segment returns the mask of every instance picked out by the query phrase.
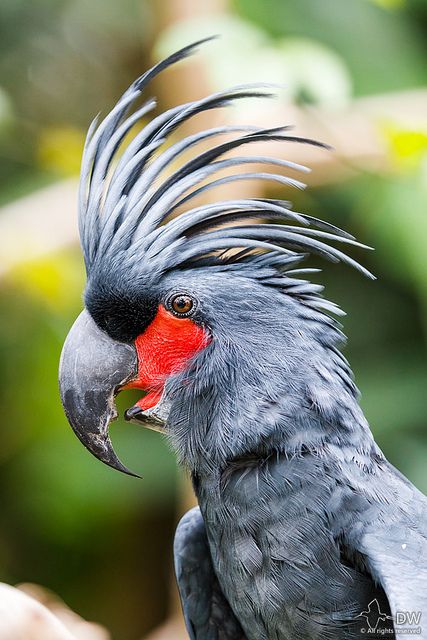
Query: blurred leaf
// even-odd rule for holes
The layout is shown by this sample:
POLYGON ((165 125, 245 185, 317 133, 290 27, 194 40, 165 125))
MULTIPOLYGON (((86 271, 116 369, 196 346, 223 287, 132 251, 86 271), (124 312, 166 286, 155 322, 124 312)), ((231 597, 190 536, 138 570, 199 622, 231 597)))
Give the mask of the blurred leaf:
POLYGON ((81 159, 84 144, 85 136, 84 132, 77 128, 69 125, 65 125, 61 127, 49 127, 42 130, 39 137, 38 146, 38 161, 41 168, 50 170, 61 176, 79 175, 81 159))
POLYGON ((4 134, 4 132, 9 130, 14 119, 14 110, 12 104, 11 98, 5 90, 0 87, 0 135, 4 134))
POLYGON ((255 25, 245 21, 236 16, 224 14, 191 18, 172 24, 161 33, 154 46, 154 54, 157 61, 191 42, 214 35, 219 34, 220 38, 205 44, 200 48, 198 55, 207 62, 206 70, 214 87, 223 89, 227 85, 241 84, 246 82, 267 81, 276 82, 282 78, 283 72, 280 68, 280 61, 271 49, 268 36, 255 25))
POLYGON ((14 269, 9 278, 17 286, 30 295, 43 301, 56 313, 70 308, 74 309, 84 287, 84 274, 80 259, 76 260, 75 253, 64 253, 56 255, 50 255, 34 261, 23 263, 14 269))
POLYGON ((406 4, 406 0, 370 0, 370 1, 379 6, 386 9, 399 9, 405 6, 406 4))
POLYGON ((427 456, 427 447, 425 441, 422 437, 415 437, 414 435, 405 433, 403 437, 398 440, 390 443, 391 455, 391 459, 399 462, 399 470, 410 479, 420 491, 427 495, 427 477, 425 469, 427 456))
POLYGON ((427 397, 425 393, 427 386, 427 370, 425 352, 404 350, 398 345, 392 345, 387 354, 382 350, 373 355, 364 366, 355 359, 356 369, 363 370, 358 377, 362 391, 362 405, 370 422, 374 434, 379 441, 387 443, 390 438, 396 438, 402 442, 408 432, 414 433, 419 429, 424 429, 427 415, 427 397))
POLYGON ((19 198, 29 194, 50 184, 54 181, 52 174, 32 167, 19 167, 9 160, 5 162, 0 162, 0 207, 19 198))
POLYGON ((283 0, 234 0, 233 4, 240 15, 275 37, 302 37, 321 42, 336 51, 350 70, 356 94, 378 93, 413 86, 421 86, 427 82, 427 68, 423 61, 426 54, 426 38, 422 23, 408 11, 403 10, 398 12, 386 11, 374 3, 363 0, 346 0, 342 3, 335 0, 300 0, 296 2, 283 2, 283 0))
POLYGON ((304 38, 287 38, 279 41, 278 46, 278 52, 282 54, 281 59, 283 65, 287 70, 291 77, 293 88, 292 95, 301 101, 315 104, 334 109, 341 107, 348 103, 352 91, 350 75, 342 59, 337 53, 318 42, 304 38))
POLYGON ((380 252, 387 268, 400 283, 418 289, 418 293, 425 297, 427 293, 427 253, 425 249, 427 240, 427 218, 425 206, 427 195, 427 183, 420 172, 408 174, 383 177, 377 176, 367 182, 364 194, 357 208, 357 215, 363 216, 373 238, 373 242, 380 252))
MULTIPOLYGON (((163 58, 189 42, 217 33, 221 34, 221 39, 202 46, 199 55, 204 57, 207 62, 206 68, 213 86, 217 90, 247 82, 269 82, 283 84, 283 89, 279 92, 292 100, 319 104, 330 107, 338 108, 347 103, 351 93, 351 79, 343 61, 337 53, 323 44, 307 38, 287 38, 274 41, 254 25, 236 16, 220 15, 216 17, 211 16, 192 18, 173 24, 162 33, 155 46, 156 59, 163 58)), ((246 104, 241 111, 247 110, 246 104)))
POLYGON ((413 170, 420 166, 423 158, 427 156, 427 133, 424 131, 402 128, 392 123, 385 123, 381 129, 388 143, 394 164, 398 167, 413 170))
POLYGON ((152 434, 140 429, 135 429, 121 421, 120 441, 116 448, 121 458, 130 466, 143 475, 143 480, 127 477, 99 463, 85 450, 75 437, 65 419, 61 418, 55 425, 51 423, 50 432, 22 452, 11 470, 10 480, 15 484, 19 477, 23 487, 31 486, 31 491, 24 490, 15 493, 21 507, 32 521, 35 531, 54 542, 73 546, 78 538, 83 542, 88 537, 96 539, 105 527, 117 526, 135 513, 153 509, 158 511, 169 508, 175 499, 176 467, 174 458, 159 434, 152 434))

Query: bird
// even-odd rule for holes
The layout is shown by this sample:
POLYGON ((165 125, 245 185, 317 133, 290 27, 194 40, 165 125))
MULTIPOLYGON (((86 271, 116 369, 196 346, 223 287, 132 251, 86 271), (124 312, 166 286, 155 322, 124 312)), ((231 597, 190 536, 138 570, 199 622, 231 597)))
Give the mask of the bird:
MULTIPOLYGON (((296 189, 305 184, 291 175, 307 172, 307 167, 274 156, 250 155, 249 148, 260 143, 328 145, 296 135, 289 127, 217 126, 176 138, 178 128, 198 114, 231 105, 243 99, 261 100, 275 94, 272 86, 252 84, 234 87, 152 114, 157 102, 140 99, 153 77, 197 51, 204 39, 171 54, 134 81, 102 121, 95 120, 89 129, 83 154, 79 195, 79 229, 87 276, 83 309, 66 338, 60 361, 60 393, 66 416, 77 437, 96 458, 118 470, 135 476, 115 455, 108 428, 117 415, 115 398, 122 389, 140 389, 142 397, 124 415, 128 421, 162 432, 191 478, 198 505, 182 517, 174 538, 175 569, 188 635, 193 640, 351 640, 369 632, 366 615, 374 601, 381 614, 373 632, 391 637, 412 631, 397 625, 399 611, 421 612, 427 618, 427 498, 389 463, 375 441, 359 403, 359 393, 342 348, 344 344, 339 307, 326 298, 303 261, 310 255, 346 264, 373 279, 372 273, 348 254, 353 247, 364 247, 352 235, 327 222, 294 210, 288 201, 265 197, 212 200, 216 186, 242 180, 267 180, 296 189), (251 163, 257 170, 243 171, 251 163)), ((427 638, 427 628, 417 630, 418 638, 427 638)))

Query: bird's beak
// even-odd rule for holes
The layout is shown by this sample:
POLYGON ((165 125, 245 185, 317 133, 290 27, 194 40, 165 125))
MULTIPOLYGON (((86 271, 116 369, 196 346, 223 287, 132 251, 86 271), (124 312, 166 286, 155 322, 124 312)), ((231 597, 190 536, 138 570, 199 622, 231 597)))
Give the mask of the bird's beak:
POLYGON ((116 342, 97 327, 88 312, 84 310, 76 320, 68 335, 63 348, 60 364, 59 379, 61 399, 68 420, 78 438, 93 455, 106 464, 118 470, 131 475, 135 475, 122 464, 115 453, 108 432, 109 424, 118 416, 114 400, 120 389, 129 384, 137 375, 138 366, 136 349, 132 345, 116 342))

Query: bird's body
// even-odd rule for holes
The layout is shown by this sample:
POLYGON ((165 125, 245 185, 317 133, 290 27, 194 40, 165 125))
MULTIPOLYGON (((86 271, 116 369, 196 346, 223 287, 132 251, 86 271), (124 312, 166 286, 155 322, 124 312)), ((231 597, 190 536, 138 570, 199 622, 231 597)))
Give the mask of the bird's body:
MULTIPOLYGON (((131 86, 98 128, 91 127, 83 159, 80 202, 80 229, 88 277, 85 299, 86 307, 68 336, 61 362, 61 396, 73 430, 92 453, 111 466, 127 472, 113 452, 107 429, 115 414, 114 397, 122 388, 137 387, 149 393, 127 412, 128 419, 162 430, 191 476, 200 507, 185 516, 178 527, 175 542, 175 565, 187 627, 192 640, 351 640, 377 632, 392 638, 398 631, 426 639, 427 629, 399 616, 402 611, 427 616, 427 499, 389 464, 376 444, 361 410, 350 367, 340 351, 344 336, 332 316, 340 310, 321 296, 321 287, 304 279, 312 270, 298 266, 307 252, 347 263, 370 275, 365 269, 331 243, 358 245, 351 236, 329 224, 292 210, 286 201, 263 199, 235 199, 193 207, 190 199, 225 182, 266 174, 236 174, 205 183, 217 171, 255 162, 305 171, 305 167, 263 156, 222 158, 228 151, 255 142, 270 141, 320 143, 289 135, 286 127, 261 130, 254 127, 212 129, 184 139, 158 152, 165 139, 192 115, 224 105, 236 99, 264 95, 253 88, 240 87, 180 106, 156 117, 137 134, 114 167, 113 162, 117 148, 134 122, 154 106, 149 102, 130 117, 126 112, 151 78, 168 65, 191 53, 189 46, 147 72, 131 86), (162 180, 161 175, 184 151, 216 135, 245 133, 196 155, 162 180), (169 215, 186 205, 188 210, 173 219, 169 215)), ((302 187, 298 180, 270 173, 271 180, 302 187)))
MULTIPOLYGON (((345 491, 336 479, 325 480, 331 470, 327 460, 322 461, 296 457, 291 459, 273 455, 263 463, 242 461, 232 465, 229 474, 231 486, 221 491, 221 477, 198 484, 197 494, 202 512, 199 517, 209 541, 208 549, 203 550, 212 557, 212 570, 216 575, 225 598, 244 630, 244 637, 250 640, 266 640, 346 638, 358 638, 365 623, 359 616, 376 599, 381 611, 388 617, 391 611, 383 589, 376 585, 362 554, 353 548, 355 539, 346 539, 341 528, 366 528, 367 511, 376 511, 381 522, 381 509, 377 509, 367 500, 363 511, 352 489, 345 491), (346 522, 342 517, 344 504, 354 511, 346 522), (280 483, 272 495, 272 482, 280 483), (306 481, 301 481, 301 474, 312 476, 306 481)), ((191 611, 191 597, 199 598, 207 583, 206 579, 195 584, 195 591, 186 594, 183 603, 195 638, 221 638, 223 622, 221 618, 211 636, 201 634, 197 626, 200 618, 191 611)), ((177 534, 176 549, 177 572, 184 595, 188 586, 188 577, 180 548, 185 547, 187 536, 179 526, 177 534)), ((402 552, 401 571, 417 572, 417 557, 405 558, 402 552)), ((378 537, 378 542, 386 547, 396 547, 396 540, 390 539, 385 528, 378 537)), ((411 611, 415 604, 425 611, 425 596, 414 593, 410 599, 411 611)), ((383 509, 383 514, 396 517, 389 505, 389 509, 383 509)), ((209 602, 200 617, 204 618, 210 606, 209 602)), ((391 633, 392 624, 381 625, 391 633)), ((377 525, 378 521, 374 520, 374 529, 378 536, 377 525)), ((395 526, 402 527, 404 522, 395 522, 395 526)))
MULTIPOLYGON (((264 321, 258 328, 256 312, 248 316, 246 327, 240 319, 241 333, 232 337, 241 357, 227 373, 223 358, 218 358, 224 389, 235 389, 235 396, 222 391, 216 408, 209 383, 197 391, 180 383, 182 412, 190 413, 190 422, 197 425, 198 443, 179 432, 185 423, 176 407, 169 419, 171 438, 183 462, 193 470, 193 482, 209 544, 213 568, 226 599, 243 627, 247 640, 297 640, 359 637, 365 621, 357 616, 375 599, 388 617, 391 604, 403 608, 398 596, 390 605, 381 585, 387 571, 394 571, 393 563, 398 560, 397 581, 401 572, 414 577, 406 587, 405 611, 427 610, 427 571, 418 561, 426 553, 427 513, 426 498, 394 470, 377 447, 360 408, 348 364, 337 349, 341 336, 333 324, 322 324, 320 314, 297 299, 281 300, 281 294, 267 291, 259 306, 272 318, 270 326, 264 321), (262 366, 251 356, 258 351, 262 340, 263 352, 262 366), (298 332, 309 317, 313 331, 298 332)), ((220 372, 210 356, 208 382, 217 380, 220 372)), ((177 573, 185 591, 186 575, 185 564, 178 561, 177 573)), ((185 538, 178 527, 178 547, 185 547, 185 538)), ((381 627, 390 629, 389 619, 381 627)), ((194 638, 205 638, 195 632, 194 638)), ((199 583, 196 593, 204 587, 199 583)))

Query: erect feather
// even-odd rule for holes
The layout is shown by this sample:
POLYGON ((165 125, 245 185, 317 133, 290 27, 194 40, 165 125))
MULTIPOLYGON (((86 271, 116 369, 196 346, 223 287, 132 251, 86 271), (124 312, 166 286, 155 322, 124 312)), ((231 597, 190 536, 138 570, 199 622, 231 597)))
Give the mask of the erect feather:
POLYGON ((305 255, 312 253, 336 262, 345 262, 371 278, 369 271, 331 243, 335 242, 365 248, 349 234, 333 225, 306 214, 293 211, 288 201, 265 198, 250 198, 218 201, 191 208, 187 206, 195 198, 221 185, 243 180, 269 180, 292 187, 305 188, 304 183, 291 176, 277 172, 277 168, 303 172, 310 171, 305 166, 289 161, 259 154, 225 157, 230 151, 260 142, 295 142, 328 148, 323 143, 289 134, 289 126, 262 129, 254 126, 219 126, 190 135, 162 149, 179 126, 199 113, 229 105, 239 99, 271 97, 271 85, 246 85, 236 87, 176 106, 155 117, 139 131, 123 150, 123 140, 130 130, 155 107, 155 99, 149 99, 139 108, 134 106, 151 79, 163 70, 194 52, 202 40, 179 51, 157 64, 134 82, 100 124, 95 120, 89 129, 83 157, 79 201, 80 233, 88 276, 96 266, 118 261, 159 273, 186 267, 204 267, 251 270, 254 275, 258 270, 269 269, 277 272, 277 278, 269 277, 268 282, 311 300, 319 296, 320 288, 300 280, 298 275, 313 272, 294 268, 305 255), (220 136, 238 136, 197 153, 197 145, 220 136), (250 164, 265 165, 266 169, 243 172, 239 169, 250 164), (180 156, 196 148, 194 155, 177 166, 180 156), (229 173, 209 180, 213 175, 224 171, 229 173), (267 222, 254 223, 257 218, 267 222), (179 209, 179 216, 171 217, 179 209))

